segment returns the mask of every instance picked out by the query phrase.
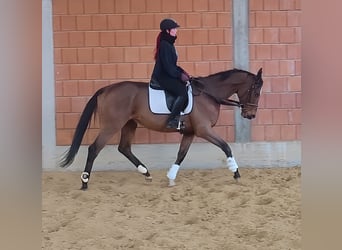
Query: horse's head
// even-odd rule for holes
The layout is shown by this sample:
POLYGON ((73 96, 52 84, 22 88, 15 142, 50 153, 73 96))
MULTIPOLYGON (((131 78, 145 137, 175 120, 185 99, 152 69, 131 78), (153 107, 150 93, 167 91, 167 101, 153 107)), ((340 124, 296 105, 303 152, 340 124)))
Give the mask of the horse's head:
POLYGON ((236 69, 220 72, 201 78, 202 77, 192 79, 193 93, 198 92, 199 94, 203 93, 215 100, 218 104, 237 106, 241 106, 241 114, 244 118, 251 119, 255 118, 258 106, 259 99, 263 83, 262 76, 262 69, 261 67, 256 75, 244 70, 236 69), (239 101, 227 99, 236 92, 239 99, 239 101))
POLYGON ((241 113, 242 117, 249 119, 251 119, 255 118, 258 106, 259 98, 261 93, 261 89, 263 84, 262 75, 262 68, 260 68, 257 74, 257 75, 252 74, 248 74, 247 77, 245 84, 241 85, 241 88, 238 89, 237 92, 238 97, 241 104, 241 113))

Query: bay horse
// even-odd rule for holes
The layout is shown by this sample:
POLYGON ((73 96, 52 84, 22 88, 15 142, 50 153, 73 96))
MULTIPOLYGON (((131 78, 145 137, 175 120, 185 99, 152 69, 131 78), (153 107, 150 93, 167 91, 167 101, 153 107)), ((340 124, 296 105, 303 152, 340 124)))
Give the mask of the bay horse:
MULTIPOLYGON (((166 120, 169 115, 152 113, 149 108, 148 97, 148 83, 125 81, 106 86, 98 90, 87 103, 79 119, 70 147, 61 159, 59 166, 64 167, 71 165, 80 147, 84 135, 93 117, 97 113, 100 126, 99 132, 95 140, 88 148, 88 153, 84 171, 81 175, 82 190, 86 190, 95 158, 113 136, 113 135, 121 130, 121 137, 117 150, 133 163, 139 172, 144 175, 146 180, 152 181, 152 177, 148 169, 131 151, 132 142, 138 123, 148 129, 163 132, 179 132, 179 130, 171 128, 166 128, 166 120)), ((193 107, 191 112, 183 117, 185 128, 181 131, 182 137, 175 163, 168 169, 169 186, 173 186, 180 165, 184 159, 195 136, 202 138, 219 147, 225 154, 227 158, 227 166, 234 174, 234 180, 240 178, 237 164, 227 143, 215 133, 213 129, 219 117, 220 105, 233 105, 241 107, 241 116, 248 119, 255 118, 262 86, 262 67, 256 74, 238 69, 234 69, 213 74, 203 77, 192 78, 191 83, 193 98, 193 107), (239 101, 227 99, 236 93, 239 101)))

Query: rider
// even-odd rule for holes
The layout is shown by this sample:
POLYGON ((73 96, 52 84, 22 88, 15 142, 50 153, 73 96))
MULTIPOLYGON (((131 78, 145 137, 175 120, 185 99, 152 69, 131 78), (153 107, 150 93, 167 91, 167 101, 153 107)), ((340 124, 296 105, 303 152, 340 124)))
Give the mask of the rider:
POLYGON ((164 89, 177 97, 172 107, 171 113, 167 120, 166 128, 177 128, 179 120, 180 112, 184 109, 188 99, 186 83, 190 80, 189 74, 177 64, 178 56, 174 45, 176 38, 177 28, 180 27, 173 19, 163 19, 160 24, 160 32, 157 38, 154 58, 155 60, 155 64, 152 75, 152 78, 157 80, 164 89))

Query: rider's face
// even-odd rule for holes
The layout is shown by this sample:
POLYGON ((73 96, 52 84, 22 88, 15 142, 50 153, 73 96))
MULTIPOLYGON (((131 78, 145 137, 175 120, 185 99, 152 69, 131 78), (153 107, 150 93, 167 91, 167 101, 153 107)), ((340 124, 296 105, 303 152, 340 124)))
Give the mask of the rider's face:
POLYGON ((171 29, 168 31, 171 36, 176 36, 177 30, 177 28, 172 28, 174 29, 171 29))

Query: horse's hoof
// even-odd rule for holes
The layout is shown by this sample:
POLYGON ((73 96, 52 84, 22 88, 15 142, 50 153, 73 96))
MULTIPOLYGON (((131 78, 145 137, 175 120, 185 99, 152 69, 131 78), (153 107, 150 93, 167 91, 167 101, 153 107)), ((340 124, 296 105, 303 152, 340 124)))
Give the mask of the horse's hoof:
POLYGON ((169 179, 169 183, 168 187, 172 187, 176 185, 175 181, 171 179, 169 179))
POLYGON ((237 169, 235 173, 234 171, 234 179, 237 180, 240 178, 241 178, 241 177, 238 170, 237 169))
POLYGON ((152 182, 152 176, 145 176, 145 180, 148 182, 152 182))
POLYGON ((82 185, 83 186, 79 189, 84 191, 87 190, 88 186, 87 183, 84 183, 83 181, 82 185))

